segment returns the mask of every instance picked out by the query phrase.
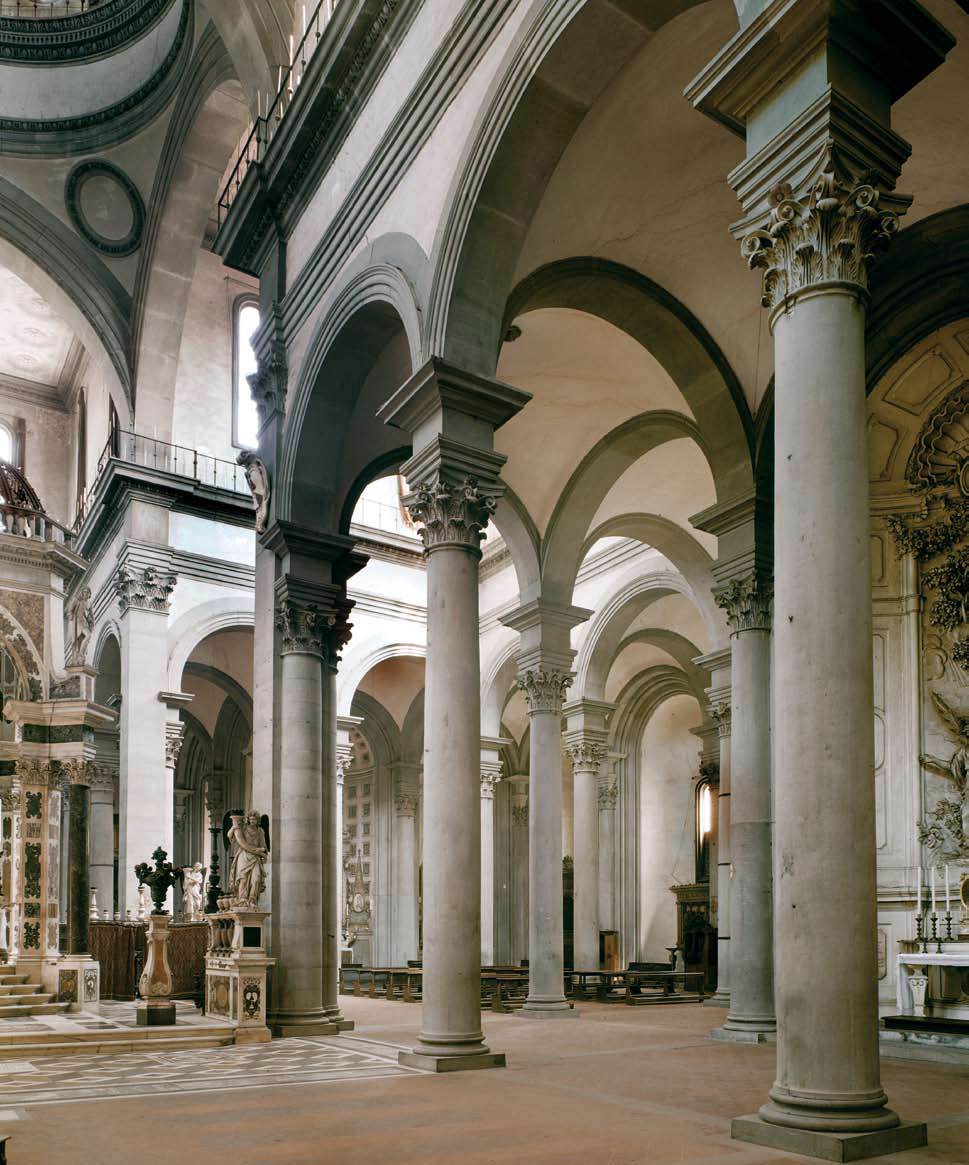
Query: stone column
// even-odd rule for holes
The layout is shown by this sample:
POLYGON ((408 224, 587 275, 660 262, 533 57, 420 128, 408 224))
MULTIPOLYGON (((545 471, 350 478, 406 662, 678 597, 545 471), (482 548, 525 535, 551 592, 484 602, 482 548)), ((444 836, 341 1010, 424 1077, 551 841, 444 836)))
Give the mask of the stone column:
POLYGON ((3 914, 6 931, 3 942, 3 947, 10 962, 16 961, 19 948, 20 920, 20 873, 22 838, 22 806, 20 782, 15 776, 1 775, 0 780, 0 803, 2 810, 0 821, 0 910, 3 914))
POLYGON ((732 915, 731 898, 732 859, 731 850, 731 709, 729 689, 708 689, 711 696, 710 715, 717 726, 719 739, 719 780, 717 792, 717 876, 718 910, 717 937, 718 941, 717 990, 708 1002, 712 1006, 729 1007, 731 994, 732 915))
POLYGON ((687 93, 704 111, 745 131, 747 158, 729 177, 743 205, 743 217, 733 228, 749 266, 763 270, 762 303, 769 309, 775 344, 774 699, 777 1076, 768 1101, 757 1115, 734 1120, 733 1136, 782 1150, 839 1160, 891 1153, 926 1142, 924 1124, 901 1125, 881 1088, 877 1024, 875 811, 865 329, 869 262, 891 241, 908 200, 891 194, 910 147, 891 131, 891 104, 938 65, 955 42, 918 3, 876 1, 862 8, 790 0, 768 5, 690 86, 687 93))
POLYGON ((732 985, 729 1014, 717 1036, 759 1043, 775 1030, 773 980, 772 803, 770 749, 770 582, 756 571, 726 583, 715 591, 716 601, 727 612, 732 634, 731 690, 730 839, 733 876, 729 884, 731 931, 732 985))
POLYGON ((572 763, 573 779, 574 853, 574 967, 579 970, 593 970, 599 967, 599 929, 598 908, 599 886, 598 791, 600 767, 606 751, 604 740, 587 732, 576 735, 566 734, 566 750, 572 763))
POLYGON ((521 634, 518 683, 526 698, 530 723, 529 752, 528 854, 529 858, 529 994, 521 1013, 532 1018, 568 1018, 578 1013, 568 1005, 564 992, 563 887, 563 853, 562 724, 564 696, 574 677, 569 669, 574 655, 570 645, 570 631, 590 616, 589 610, 539 600, 527 603, 501 621, 521 634))
POLYGON ((511 818, 511 926, 513 958, 516 962, 528 958, 529 924, 529 912, 528 803, 528 775, 518 775, 510 778, 512 789, 511 818))
POLYGON ((171 594, 177 582, 175 574, 152 567, 132 568, 125 564, 120 567, 114 579, 121 613, 121 662, 123 699, 120 710, 120 750, 118 910, 137 910, 137 880, 132 870, 137 863, 149 860, 153 851, 160 846, 173 855, 173 785, 170 766, 166 764, 166 709, 158 698, 167 685, 167 622, 171 594))
POLYGON ((493 431, 521 409, 529 397, 509 387, 472 376, 433 359, 379 411, 383 419, 412 433, 415 454, 400 470, 414 491, 405 501, 422 530, 427 567, 427 650, 425 694, 423 1006, 421 1035, 413 1053, 401 1053, 401 1062, 441 1070, 504 1065, 504 1055, 491 1055, 483 1041, 480 1012, 481 895, 477 873, 481 867, 480 808, 480 705, 478 571, 481 538, 502 491, 498 476, 505 459, 493 451, 493 431))
POLYGON ((66 840, 69 873, 66 903, 67 930, 66 937, 67 953, 71 955, 85 955, 90 953, 89 931, 90 913, 90 862, 89 829, 91 794, 89 782, 96 776, 96 769, 92 761, 74 761, 65 763, 62 767, 70 782, 65 793, 70 802, 69 819, 69 834, 66 840))
POLYGON ((277 608, 277 625, 281 635, 280 702, 285 718, 279 726, 280 790, 273 830, 275 972, 276 996, 269 1023, 276 1035, 331 1034, 338 1029, 328 1022, 323 1004, 323 932, 324 914, 322 773, 324 761, 324 688, 323 659, 327 626, 317 607, 284 593, 277 608))
POLYGON ((495 962, 495 821, 494 808, 495 786, 501 778, 501 763, 491 764, 482 760, 480 775, 481 876, 481 966, 492 966, 495 962))
POLYGON ((96 892, 96 898, 100 915, 104 916, 106 911, 112 918, 115 910, 114 893, 114 849, 115 843, 114 818, 117 781, 117 758, 98 750, 96 770, 91 779, 90 790, 89 846, 90 856, 90 885, 96 892))
POLYGON ((343 609, 327 617, 328 631, 323 671, 324 690, 323 709, 323 763, 321 776, 323 876, 322 897, 324 909, 322 961, 323 983, 323 1005, 328 1021, 339 1030, 352 1030, 354 1024, 343 1016, 339 996, 339 973, 342 920, 339 913, 340 889, 342 881, 342 831, 340 802, 343 776, 352 760, 352 750, 338 744, 337 717, 337 676, 339 652, 351 636, 347 617, 351 605, 343 598, 343 609))
POLYGON ((409 960, 416 960, 418 956, 418 859, 417 814, 420 806, 419 785, 419 773, 408 767, 394 774, 393 866, 392 962, 398 966, 405 966, 409 960))
POLYGON ((597 786, 599 858, 598 907, 599 926, 601 930, 616 930, 616 866, 617 848, 616 844, 618 785, 611 759, 607 759, 600 769, 597 786))

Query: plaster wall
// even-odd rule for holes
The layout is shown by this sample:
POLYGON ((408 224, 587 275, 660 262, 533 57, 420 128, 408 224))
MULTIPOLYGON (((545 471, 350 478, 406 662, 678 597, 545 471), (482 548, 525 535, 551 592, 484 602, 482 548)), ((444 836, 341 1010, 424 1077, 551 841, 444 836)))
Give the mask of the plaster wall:
POLYGON ((649 961, 666 961, 669 955, 664 948, 676 942, 676 919, 675 900, 669 889, 672 885, 692 882, 695 875, 694 858, 694 816, 692 792, 698 753, 697 738, 689 731, 701 723, 698 703, 690 696, 675 696, 662 704, 647 724, 641 743, 640 869, 640 930, 642 949, 640 957, 649 961))
POLYGON ((233 443, 233 347, 234 335, 233 306, 239 296, 255 290, 254 281, 246 280, 223 266, 218 257, 206 250, 199 250, 188 300, 179 353, 173 408, 173 443, 228 461, 236 460, 238 449, 233 443))

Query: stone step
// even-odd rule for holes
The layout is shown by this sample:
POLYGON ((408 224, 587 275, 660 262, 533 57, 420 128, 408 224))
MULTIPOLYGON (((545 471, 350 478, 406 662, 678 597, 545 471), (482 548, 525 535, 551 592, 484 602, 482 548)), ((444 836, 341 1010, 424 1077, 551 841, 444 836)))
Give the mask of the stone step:
POLYGON ((233 1046, 234 1030, 226 1027, 214 1028, 194 1026, 181 1034, 169 1034, 172 1029, 122 1029, 112 1032, 94 1031, 76 1034, 56 1031, 5 1036, 0 1037, 0 1061, 13 1060, 31 1060, 42 1057, 67 1055, 108 1053, 113 1054, 192 1050, 233 1046))
POLYGON ((51 1015, 67 1011, 69 1004, 52 1002, 52 995, 38 996, 39 1002, 32 1001, 28 1004, 16 1004, 6 1005, 0 1004, 0 1019, 24 1017, 34 1015, 51 1015))

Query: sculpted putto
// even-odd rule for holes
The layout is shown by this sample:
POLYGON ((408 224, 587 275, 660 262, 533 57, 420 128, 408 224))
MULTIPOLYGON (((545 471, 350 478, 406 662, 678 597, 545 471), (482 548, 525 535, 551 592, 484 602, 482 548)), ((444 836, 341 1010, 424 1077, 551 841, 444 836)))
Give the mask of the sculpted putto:
POLYGON ((239 903, 256 908, 265 888, 265 872, 269 854, 268 827, 268 817, 254 812, 246 814, 234 813, 229 815, 231 824, 226 833, 226 840, 235 847, 230 868, 229 897, 239 903))

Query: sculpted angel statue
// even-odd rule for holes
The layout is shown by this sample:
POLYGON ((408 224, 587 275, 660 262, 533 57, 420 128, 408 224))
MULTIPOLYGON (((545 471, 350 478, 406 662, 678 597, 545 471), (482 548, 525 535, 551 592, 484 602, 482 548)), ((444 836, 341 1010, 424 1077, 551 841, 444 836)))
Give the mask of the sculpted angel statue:
POLYGON ((960 716, 937 692, 930 692, 931 699, 939 717, 958 747, 948 762, 928 755, 919 757, 923 767, 950 781, 958 792, 961 805, 962 827, 964 837, 969 841, 969 717, 960 716))
POLYGON ((268 817, 254 812, 246 814, 232 812, 226 815, 231 823, 224 833, 227 843, 232 843, 235 848, 230 869, 229 888, 230 897, 241 903, 256 907, 265 888, 265 869, 269 854, 268 817))
POLYGON ((183 912, 187 920, 195 921, 202 917, 203 909, 203 893, 202 888, 207 869, 198 862, 192 866, 183 868, 183 912))

